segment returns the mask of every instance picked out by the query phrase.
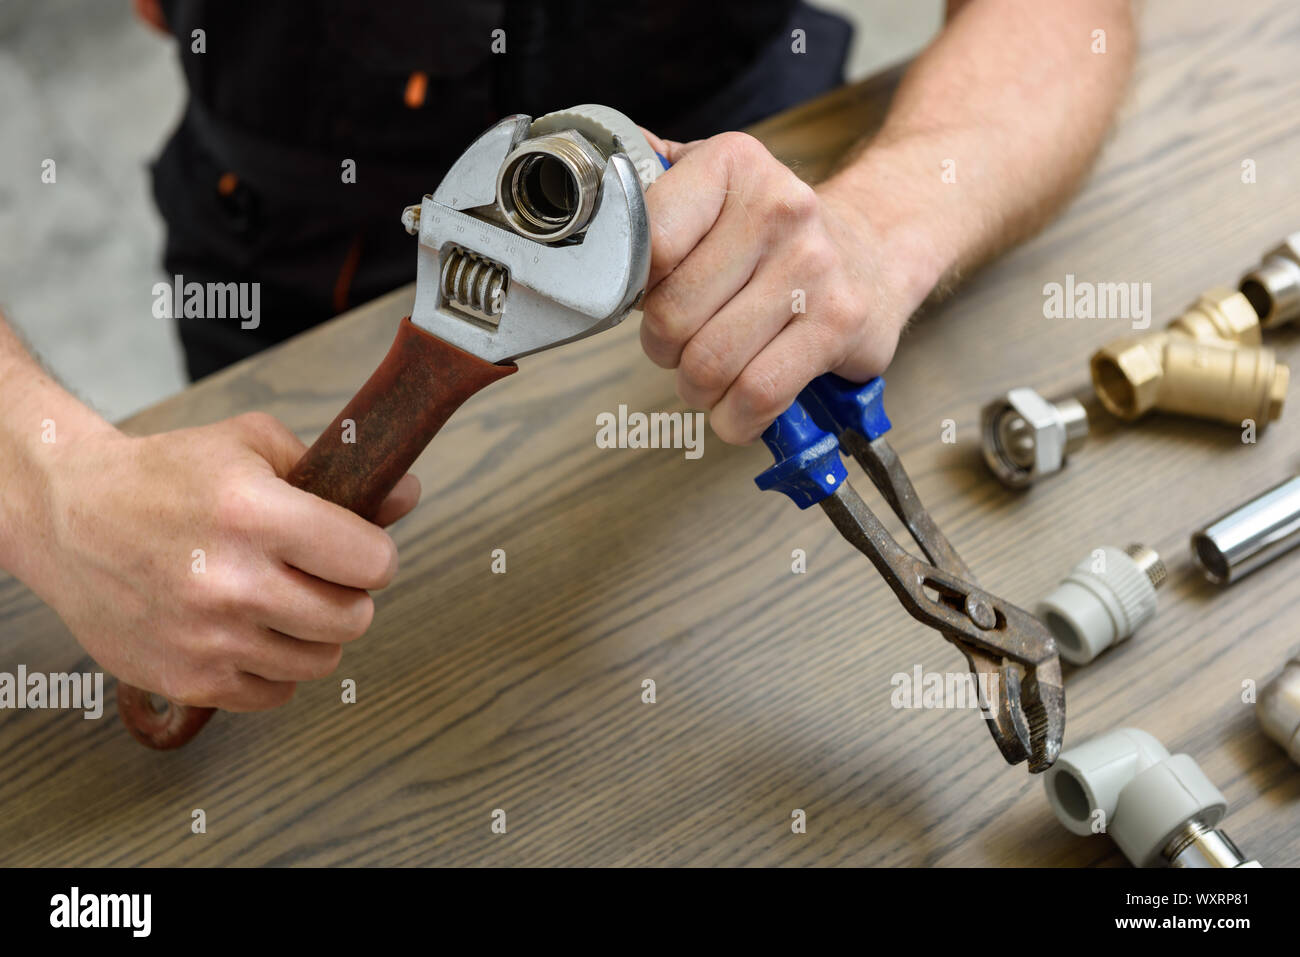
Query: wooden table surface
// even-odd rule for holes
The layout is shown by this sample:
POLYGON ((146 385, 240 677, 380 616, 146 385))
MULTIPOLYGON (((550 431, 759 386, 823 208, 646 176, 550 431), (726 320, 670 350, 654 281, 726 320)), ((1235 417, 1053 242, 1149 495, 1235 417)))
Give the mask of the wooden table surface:
MULTIPOLYGON (((681 410, 670 377, 639 354, 635 319, 614 332, 522 361, 520 373, 469 401, 417 464, 425 499, 394 531, 404 564, 396 584, 377 596, 377 622, 330 679, 303 686, 287 708, 259 715, 221 715, 185 750, 151 753, 127 737, 109 700, 103 721, 61 711, 0 712, 0 862, 7 864, 700 865, 1123 865, 1109 839, 1075 837, 1056 824, 1037 778, 1004 764, 976 712, 891 708, 895 672, 962 670, 958 651, 908 617, 866 561, 839 538, 818 509, 804 513, 751 481, 770 461, 763 447, 729 448, 709 435, 698 461, 678 451, 597 449, 595 416, 613 410, 681 410), (358 703, 340 703, 340 679, 356 679, 358 703), (807 550, 807 574, 790 573, 794 548, 807 550), (807 811, 807 834, 791 833, 792 810, 807 811), (207 834, 191 834, 193 809, 206 811, 207 834), (506 550, 507 573, 491 573, 492 550, 506 550), (656 681, 657 703, 642 703, 642 680, 656 681), (492 832, 493 810, 506 810, 507 833, 492 832)), ((1260 732, 1240 687, 1272 677, 1298 642, 1300 553, 1221 591, 1202 583, 1189 562, 1187 536, 1197 526, 1298 469, 1295 408, 1248 447, 1234 429, 1162 416, 1121 427, 1092 404, 1093 433, 1063 473, 1018 496, 999 487, 978 459, 978 408, 999 391, 1025 384, 1053 396, 1086 388, 1090 351, 1128 329, 1126 320, 1044 319, 1044 283, 1077 279, 1152 283, 1156 322, 1166 321, 1211 283, 1230 282, 1300 221, 1300 74, 1294 68, 1300 9, 1291 2, 1168 0, 1144 4, 1139 76, 1118 128, 1084 192, 1048 231, 991 267, 912 327, 888 376, 894 443, 929 509, 989 589, 1027 606, 1097 544, 1149 543, 1171 568, 1155 621, 1084 670, 1067 667, 1068 745, 1117 726, 1138 726, 1196 759, 1229 800, 1226 831, 1264 865, 1300 865, 1300 771, 1260 732), (956 444, 941 442, 944 419, 956 421, 956 444), (1256 162, 1257 183, 1241 182, 1245 159, 1256 162)), ((159 431, 261 408, 312 439, 377 364, 411 301, 404 290, 207 380, 131 420, 131 430, 159 431)), ((764 123, 756 132, 807 178, 816 180, 859 132, 878 124, 894 81, 886 75, 764 123)), ((53 614, 18 583, 0 579, 0 670, 79 671, 94 667, 53 614)), ((1283 359, 1300 361, 1297 332, 1271 336, 1283 359)))

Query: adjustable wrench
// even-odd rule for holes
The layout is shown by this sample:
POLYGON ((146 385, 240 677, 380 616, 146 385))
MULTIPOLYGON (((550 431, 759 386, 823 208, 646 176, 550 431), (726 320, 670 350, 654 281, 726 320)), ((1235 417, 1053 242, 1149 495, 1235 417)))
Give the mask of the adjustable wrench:
MULTIPOLYGON (((650 237, 643 190, 664 168, 634 123, 612 109, 588 104, 538 118, 510 115, 487 130, 453 164, 434 193, 403 212, 403 225, 419 238, 415 304, 383 362, 290 472, 289 483, 369 518, 454 411, 480 389, 517 371, 516 359, 613 328, 635 308, 646 285, 650 262, 650 237), (355 442, 344 442, 342 423, 355 422, 355 442)), ((193 738, 215 709, 173 704, 121 683, 117 703, 124 724, 139 742, 156 749, 176 748, 193 738)))

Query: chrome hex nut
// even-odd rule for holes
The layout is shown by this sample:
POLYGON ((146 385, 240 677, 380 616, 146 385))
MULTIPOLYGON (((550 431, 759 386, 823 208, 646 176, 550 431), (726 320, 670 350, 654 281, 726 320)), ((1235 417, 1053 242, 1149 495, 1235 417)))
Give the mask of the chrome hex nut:
POLYGON ((1016 489, 1025 488, 1041 477, 1059 471, 1065 464, 1068 454, 1078 448, 1087 434, 1088 424, 1086 411, 1076 399, 1068 398, 1055 403, 1045 399, 1031 388, 1016 388, 985 406, 982 412, 982 451, 989 468, 1004 485, 1016 489))

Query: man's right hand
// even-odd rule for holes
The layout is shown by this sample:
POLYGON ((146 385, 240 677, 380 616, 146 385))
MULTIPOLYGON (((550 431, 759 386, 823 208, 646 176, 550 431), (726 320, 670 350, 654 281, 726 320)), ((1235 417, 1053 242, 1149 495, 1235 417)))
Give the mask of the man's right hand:
MULTIPOLYGON (((397 549, 386 531, 345 509, 289 485, 284 479, 306 447, 273 417, 254 413, 206 426, 145 437, 129 437, 108 426, 46 446, 45 508, 27 560, 27 584, 55 609, 84 648, 105 668, 127 683, 163 694, 176 703, 243 711, 270 709, 290 699, 297 681, 325 677, 338 667, 342 645, 366 632, 375 609, 368 591, 387 587, 397 570, 397 549)), ((407 474, 382 506, 377 521, 384 526, 412 510, 420 495, 419 481, 407 474)))

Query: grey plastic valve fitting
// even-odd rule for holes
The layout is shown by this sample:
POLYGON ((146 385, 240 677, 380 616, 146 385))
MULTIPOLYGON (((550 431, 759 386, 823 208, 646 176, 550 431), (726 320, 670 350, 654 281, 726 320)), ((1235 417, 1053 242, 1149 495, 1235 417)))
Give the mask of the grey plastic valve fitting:
POLYGON ((1157 606, 1156 591, 1166 579, 1166 569, 1156 552, 1143 545, 1131 545, 1123 550, 1109 546, 1094 550, 1090 556, 1080 561, 1056 588, 1036 604, 1035 613, 1047 626, 1056 640, 1061 657, 1077 665, 1087 664, 1109 646, 1125 640, 1154 616, 1157 606))
POLYGON ((1216 827, 1226 812, 1226 799, 1187 754, 1171 755, 1156 738, 1138 729, 1126 728, 1106 733, 1063 752, 1043 778, 1047 797, 1059 821, 1074 834, 1108 833, 1135 867, 1260 867, 1257 861, 1246 861, 1231 840, 1216 827))

